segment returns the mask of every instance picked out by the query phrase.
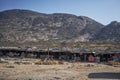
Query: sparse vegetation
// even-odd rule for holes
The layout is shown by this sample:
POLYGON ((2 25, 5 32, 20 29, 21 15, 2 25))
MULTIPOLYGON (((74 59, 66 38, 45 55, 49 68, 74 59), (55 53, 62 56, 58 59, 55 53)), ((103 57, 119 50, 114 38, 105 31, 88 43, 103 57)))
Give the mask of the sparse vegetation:
MULTIPOLYGON (((112 66, 110 65, 115 65, 119 63, 116 63, 110 62, 109 65, 100 64, 96 63, 80 63, 82 62, 78 63, 79 62, 75 63, 71 63, 65 62, 62 64, 58 64, 58 62, 56 61, 52 61, 54 62, 50 61, 46 62, 41 61, 38 59, 20 59, 14 60, 14 58, 8 58, 10 59, 5 59, 5 61, 9 62, 7 63, 0 63, 0 79, 3 80, 22 80, 20 79, 25 80, 91 80, 95 79, 93 80, 98 80, 97 75, 97 74, 92 78, 89 76, 93 73, 102 73, 98 75, 104 77, 106 74, 107 76, 107 78, 110 79, 112 78, 112 80, 120 79, 119 70, 120 72, 119 65, 118 67, 116 66, 112 66), (33 64, 23 64, 25 63, 18 64, 14 63, 17 62, 22 62, 25 61, 23 62, 28 61, 31 63, 35 63, 33 64), (109 74, 109 75, 107 74, 108 72, 109 74), (118 75, 115 75, 116 74, 118 75), (94 78, 95 77, 97 78, 94 78)), ((102 78, 98 78, 103 80, 105 80, 102 78)))
POLYGON ((39 48, 45 49, 49 47, 50 48, 59 48, 64 47, 73 48, 77 48, 91 50, 119 50, 120 48, 120 42, 106 41, 100 41, 86 42, 78 42, 80 41, 76 42, 64 42, 60 43, 62 42, 55 40, 48 40, 50 41, 46 41, 34 42, 30 42, 22 43, 14 42, 10 42, 4 41, 0 42, 0 46, 4 46, 8 47, 13 46, 25 48, 30 47, 34 47, 35 46, 39 48))

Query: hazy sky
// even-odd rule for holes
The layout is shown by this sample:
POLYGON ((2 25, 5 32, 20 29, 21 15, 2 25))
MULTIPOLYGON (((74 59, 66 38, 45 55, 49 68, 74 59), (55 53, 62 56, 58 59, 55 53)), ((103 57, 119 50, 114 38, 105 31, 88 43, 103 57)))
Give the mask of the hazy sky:
POLYGON ((87 16, 97 21, 102 23, 103 24, 108 24, 112 21, 116 20, 120 22, 120 0, 0 0, 0 11, 6 10, 9 9, 27 9, 40 12, 43 13, 67 13, 74 14, 80 16, 80 15, 85 16, 87 16))

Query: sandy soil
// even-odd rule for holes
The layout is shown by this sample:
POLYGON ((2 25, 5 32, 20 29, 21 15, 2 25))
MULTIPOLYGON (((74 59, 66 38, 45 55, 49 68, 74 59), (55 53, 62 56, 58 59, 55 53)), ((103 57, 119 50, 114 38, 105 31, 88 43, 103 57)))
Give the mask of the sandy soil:
POLYGON ((0 80, 120 80, 120 67, 115 67, 107 65, 94 63, 72 63, 64 62, 64 64, 60 64, 46 65, 39 65, 34 63, 39 62, 39 59, 2 59, 0 63, 0 80))

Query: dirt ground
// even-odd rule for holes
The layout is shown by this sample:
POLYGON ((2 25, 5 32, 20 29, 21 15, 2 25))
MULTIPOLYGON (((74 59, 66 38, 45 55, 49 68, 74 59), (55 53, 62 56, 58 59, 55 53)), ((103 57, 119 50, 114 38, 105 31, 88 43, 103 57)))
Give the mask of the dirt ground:
POLYGON ((46 65, 40 64, 36 64, 34 63, 41 61, 38 59, 15 59, 12 58, 8 59, 1 59, 0 64, 0 80, 120 80, 120 68, 119 66, 117 67, 107 65, 103 64, 93 63, 83 63, 79 62, 75 63, 64 62, 63 64, 52 64, 46 65))

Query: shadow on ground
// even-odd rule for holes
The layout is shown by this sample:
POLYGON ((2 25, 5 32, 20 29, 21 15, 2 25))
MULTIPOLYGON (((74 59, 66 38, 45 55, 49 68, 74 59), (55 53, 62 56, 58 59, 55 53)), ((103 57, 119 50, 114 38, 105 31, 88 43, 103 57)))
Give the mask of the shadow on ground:
POLYGON ((88 78, 98 78, 111 79, 120 79, 120 73, 107 72, 102 72, 100 73, 90 73, 88 76, 88 78))

